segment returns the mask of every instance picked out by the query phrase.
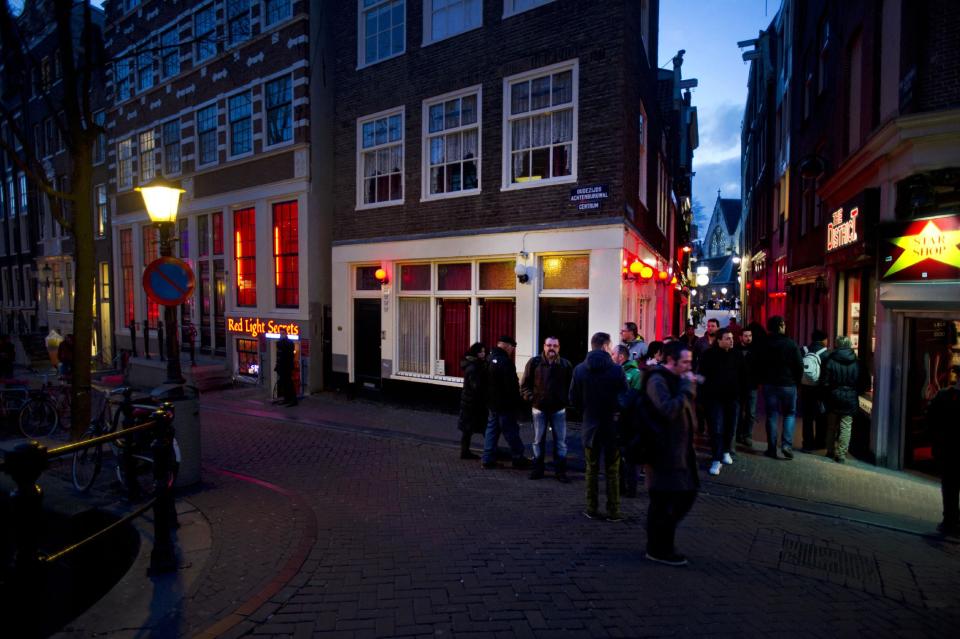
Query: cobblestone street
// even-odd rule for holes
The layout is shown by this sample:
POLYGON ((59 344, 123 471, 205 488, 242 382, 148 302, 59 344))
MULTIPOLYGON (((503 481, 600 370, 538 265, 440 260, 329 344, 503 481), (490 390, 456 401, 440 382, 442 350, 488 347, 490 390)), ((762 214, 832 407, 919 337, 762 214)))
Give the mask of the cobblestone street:
MULTIPOLYGON (((459 461, 452 446, 430 437, 415 439, 416 424, 397 425, 396 432, 373 430, 411 412, 379 406, 379 422, 362 432, 319 423, 349 406, 325 399, 308 399, 298 410, 298 423, 278 411, 278 419, 241 413, 269 413, 272 409, 229 393, 204 401, 203 421, 205 476, 203 488, 185 498, 203 514, 212 542, 203 565, 175 611, 150 623, 195 636, 465 637, 660 636, 670 635, 941 636, 958 623, 960 546, 951 541, 857 521, 829 509, 822 514, 772 506, 745 489, 715 490, 708 483, 678 535, 678 547, 690 557, 690 567, 674 569, 643 559, 646 497, 624 500, 625 523, 594 522, 582 517, 582 475, 569 486, 548 479, 532 483, 522 471, 483 471, 477 463, 459 461)), ((93 630, 81 617, 66 634, 77 636, 93 630)), ((429 413, 422 413, 420 431, 429 433, 429 413)), ((354 412, 360 415, 371 406, 357 401, 354 412)))

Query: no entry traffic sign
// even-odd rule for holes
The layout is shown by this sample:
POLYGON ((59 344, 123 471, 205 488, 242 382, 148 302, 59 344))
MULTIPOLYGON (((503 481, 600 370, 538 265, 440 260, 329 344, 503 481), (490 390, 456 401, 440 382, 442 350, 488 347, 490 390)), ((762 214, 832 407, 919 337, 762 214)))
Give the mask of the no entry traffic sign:
POLYGON ((171 306, 176 306, 185 302, 194 291, 195 283, 195 276, 190 266, 180 259, 173 257, 161 257, 148 265, 144 272, 142 279, 143 286, 149 298, 160 305, 171 306))

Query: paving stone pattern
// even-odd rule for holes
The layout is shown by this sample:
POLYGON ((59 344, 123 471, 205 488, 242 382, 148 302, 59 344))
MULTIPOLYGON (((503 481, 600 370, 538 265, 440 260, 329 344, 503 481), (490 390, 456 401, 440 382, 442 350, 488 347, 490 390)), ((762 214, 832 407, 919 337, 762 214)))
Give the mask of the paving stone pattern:
MULTIPOLYGON (((203 410, 204 463, 269 481, 305 497, 316 520, 317 541, 293 579, 223 636, 330 637, 631 637, 700 635, 773 636, 943 636, 958 624, 960 550, 957 544, 727 497, 701 495, 681 529, 677 542, 692 562, 688 568, 658 566, 643 558, 646 497, 624 501, 625 523, 594 522, 583 517, 583 482, 530 481, 518 470, 483 471, 476 462, 461 462, 449 447, 399 437, 203 410)), ((279 495, 253 484, 215 479, 216 487, 190 497, 211 521, 214 543, 211 569, 183 610, 186 628, 204 628, 257 589, 236 584, 267 581, 296 544, 307 523, 284 508, 279 495)), ((307 408, 318 421, 329 417, 316 404, 307 408)), ((412 430, 418 425, 397 425, 397 431, 412 430)))

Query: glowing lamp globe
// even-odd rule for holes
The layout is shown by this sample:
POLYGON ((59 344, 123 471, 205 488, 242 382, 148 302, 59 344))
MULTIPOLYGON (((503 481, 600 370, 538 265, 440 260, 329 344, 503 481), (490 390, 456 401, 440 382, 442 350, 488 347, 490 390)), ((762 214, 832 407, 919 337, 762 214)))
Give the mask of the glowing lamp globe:
POLYGON ((382 268, 378 268, 374 274, 376 280, 381 283, 385 283, 387 276, 386 271, 382 268))
POLYGON ((707 286, 709 283, 709 279, 708 275, 704 274, 699 274, 696 278, 696 284, 699 286, 707 286))
POLYGON ((141 194, 150 219, 155 223, 171 223, 175 220, 179 205, 180 196, 185 190, 162 178, 156 178, 148 183, 135 189, 141 194))
POLYGON ((653 276, 653 272, 654 272, 652 268, 648 266, 642 266, 640 274, 642 278, 647 279, 651 279, 653 276))
POLYGON ((664 281, 668 279, 669 275, 666 271, 659 271, 658 276, 660 280, 664 281))
POLYGON ((630 265, 630 273, 634 275, 640 275, 643 268, 643 264, 638 260, 634 260, 630 265))

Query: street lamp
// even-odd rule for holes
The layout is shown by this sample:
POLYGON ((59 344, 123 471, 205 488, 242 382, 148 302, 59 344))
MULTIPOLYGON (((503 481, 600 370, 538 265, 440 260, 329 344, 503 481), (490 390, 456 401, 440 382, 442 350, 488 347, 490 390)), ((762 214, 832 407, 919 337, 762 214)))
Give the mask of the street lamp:
MULTIPOLYGON (((135 189, 140 192, 149 216, 158 229, 160 238, 159 252, 161 257, 172 257, 173 230, 181 195, 185 190, 158 176, 146 184, 135 189)), ((164 314, 167 348, 167 383, 183 384, 185 380, 181 370, 175 306, 164 305, 164 314)))

